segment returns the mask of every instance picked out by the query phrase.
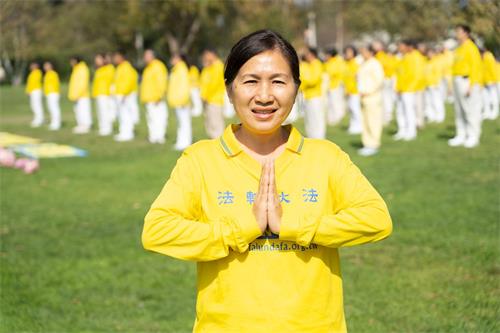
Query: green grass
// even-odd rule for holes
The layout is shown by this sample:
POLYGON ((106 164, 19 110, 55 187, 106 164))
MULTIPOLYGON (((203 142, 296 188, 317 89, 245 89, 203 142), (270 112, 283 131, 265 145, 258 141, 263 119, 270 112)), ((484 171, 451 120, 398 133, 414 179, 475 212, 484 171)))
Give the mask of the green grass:
MULTIPOLYGON (((62 100, 65 128, 59 132, 28 128, 31 118, 27 99, 20 88, 2 87, 0 91, 0 130, 77 146, 89 150, 88 158, 42 159, 40 173, 27 176, 16 170, 1 168, 1 218, 0 231, 1 303, 0 332, 190 332, 195 317, 195 264, 145 252, 140 243, 143 217, 168 176, 179 154, 171 150, 175 135, 175 119, 171 114, 168 141, 165 146, 147 144, 145 122, 143 118, 136 141, 129 143, 119 143, 95 135, 75 136, 70 133, 75 120, 69 102, 62 100)), ((394 235, 381 243, 341 249, 346 315, 350 332, 500 332, 499 251, 500 187, 499 157, 500 133, 497 122, 485 121, 482 143, 478 149, 449 148, 445 142, 453 133, 453 115, 449 108, 446 124, 428 126, 415 142, 392 142, 389 134, 395 130, 394 124, 385 132, 382 153, 372 158, 363 158, 354 154, 360 139, 346 135, 345 124, 328 130, 328 137, 346 150, 387 201, 394 221, 394 235)), ((194 121, 194 139, 204 138, 201 118, 194 121)))

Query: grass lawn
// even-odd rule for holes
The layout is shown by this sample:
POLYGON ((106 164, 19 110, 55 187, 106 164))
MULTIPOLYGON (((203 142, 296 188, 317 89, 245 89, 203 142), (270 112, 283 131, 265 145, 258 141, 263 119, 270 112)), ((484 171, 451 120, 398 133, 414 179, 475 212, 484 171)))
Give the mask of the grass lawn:
MULTIPOLYGON (((58 132, 30 128, 31 115, 27 98, 21 88, 1 87, 0 92, 0 130, 39 138, 49 142, 67 143, 88 150, 89 158, 41 159, 41 171, 29 176, 12 169, 1 169, 0 261, 1 273, 0 332, 191 332, 195 314, 195 264, 146 252, 141 248, 140 237, 144 215, 166 180, 180 153, 171 150, 175 134, 175 118, 171 113, 166 146, 150 145, 146 140, 147 133, 144 116, 136 140, 130 143, 116 143, 111 139, 90 135, 78 136, 71 134, 74 118, 69 101, 62 99, 64 129, 58 132)), ((453 112, 448 107, 447 122, 441 125, 429 125, 414 142, 393 142, 389 136, 396 130, 394 123, 384 134, 384 145, 380 154, 369 159, 355 155, 360 138, 346 135, 345 124, 328 130, 328 137, 346 150, 387 201, 394 222, 394 232, 390 238, 377 244, 341 249, 346 315, 350 332, 500 332, 500 302, 500 233, 500 139, 499 120, 484 122, 481 147, 474 149, 448 148, 446 140, 453 135, 453 112)), ((204 138, 202 119, 194 119, 194 139, 204 138)))

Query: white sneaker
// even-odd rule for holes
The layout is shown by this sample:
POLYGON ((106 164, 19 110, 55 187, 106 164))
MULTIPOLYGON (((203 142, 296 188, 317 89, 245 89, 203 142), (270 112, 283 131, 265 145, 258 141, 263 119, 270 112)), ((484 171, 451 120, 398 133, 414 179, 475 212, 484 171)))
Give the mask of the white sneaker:
POLYGON ((456 147, 459 146, 464 145, 465 141, 464 138, 460 137, 455 137, 449 140, 448 141, 448 145, 452 147, 456 147))
POLYGON ((77 126, 74 128, 73 129, 73 133, 76 134, 86 134, 90 132, 90 128, 89 127, 77 126))
POLYGON ((465 148, 473 148, 478 146, 479 145, 479 141, 475 139, 469 139, 465 140, 464 144, 463 144, 465 148))
POLYGON ((412 135, 410 136, 406 136, 402 139, 405 141, 412 141, 416 139, 416 135, 412 135))
POLYGON ((396 133, 393 137, 393 140, 398 141, 402 140, 404 137, 404 135, 400 133, 396 133))
POLYGON ((42 123, 34 122, 33 121, 30 125, 32 128, 36 128, 41 127, 42 123))
POLYGON ((361 134, 361 130, 355 129, 353 129, 349 128, 348 130, 348 134, 355 135, 361 134))
POLYGON ((358 150, 358 154, 362 156, 372 156, 378 153, 378 149, 374 148, 364 147, 358 150))

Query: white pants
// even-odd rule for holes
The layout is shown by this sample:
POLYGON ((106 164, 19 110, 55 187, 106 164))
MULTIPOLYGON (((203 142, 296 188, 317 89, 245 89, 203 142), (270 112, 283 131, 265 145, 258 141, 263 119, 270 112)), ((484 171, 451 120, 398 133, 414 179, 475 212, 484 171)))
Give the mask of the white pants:
POLYGON ((57 93, 51 93, 46 96, 46 98, 47 106, 50 114, 51 120, 49 127, 53 130, 57 130, 60 129, 61 125, 61 113, 59 101, 60 97, 61 96, 57 93))
POLYGON ((497 85, 494 83, 492 84, 488 84, 484 86, 482 90, 483 98, 483 119, 496 119, 499 114, 499 93, 497 89, 497 85))
POLYGON ((393 117, 393 111, 395 102, 394 79, 392 78, 385 78, 382 93, 383 102, 384 110, 383 123, 386 125, 392 121, 393 117))
POLYGON ((482 117, 481 115, 482 105, 480 86, 476 84, 472 86, 471 91, 469 96, 466 95, 470 85, 470 79, 456 76, 453 79, 455 116, 456 128, 456 137, 466 141, 478 143, 480 138, 482 117))
POLYGON ((362 131, 362 118, 361 107, 360 96, 357 94, 349 94, 348 97, 347 102, 350 113, 350 120, 349 125, 348 132, 352 134, 360 134, 362 131))
POLYGON ((442 123, 445 119, 445 109, 443 96, 439 85, 434 87, 428 87, 425 92, 425 115, 429 122, 433 122, 442 123))
POLYGON ((34 126, 39 126, 43 123, 44 119, 44 114, 42 98, 42 89, 38 89, 33 91, 29 94, 30 100, 30 106, 34 116, 31 124, 34 126))
POLYGON ((233 105, 232 106, 226 91, 224 98, 223 114, 225 118, 231 118, 235 115, 235 111, 233 105))
POLYGON ((415 100, 414 98, 415 103, 415 107, 416 119, 417 127, 421 128, 424 127, 425 123, 424 102, 424 91, 422 90, 414 93, 415 95, 415 100))
POLYGON ((131 109, 132 117, 134 125, 138 124, 140 121, 140 116, 138 100, 137 92, 132 92, 132 93, 127 96, 127 97, 129 100, 130 107, 131 109))
POLYGON ((109 98, 109 106, 110 120, 114 123, 118 118, 118 97, 115 95, 110 95, 109 98))
POLYGON ((298 110, 298 104, 297 99, 296 99, 289 114, 287 118, 283 123, 284 124, 291 124, 295 122, 298 118, 299 117, 298 110))
POLYGON ((168 116, 168 109, 165 100, 157 103, 146 103, 146 115, 147 123, 149 134, 149 141, 152 143, 164 143, 167 128, 168 116))
POLYGON ((327 117, 327 121, 328 125, 336 125, 342 120, 345 115, 344 93, 342 85, 334 89, 330 89, 328 92, 328 102, 327 117))
POLYGON ((317 97, 310 99, 305 99, 304 103, 305 107, 304 119, 306 136, 310 138, 315 138, 324 139, 326 135, 326 122, 324 109, 323 105, 323 101, 321 97, 317 97))
POLYGON ((137 95, 130 94, 126 96, 118 96, 119 103, 118 108, 119 131, 118 138, 125 140, 130 140, 134 138, 134 130, 136 117, 137 95))
POLYGON ((76 119, 77 127, 89 130, 92 124, 91 107, 90 98, 85 97, 79 99, 75 102, 74 109, 76 119))
POLYGON ((101 95, 96 97, 97 116, 98 120, 99 128, 99 134, 104 136, 112 134, 113 128, 113 124, 115 116, 114 115, 114 109, 115 109, 113 105, 115 102, 111 96, 101 95))
POLYGON ((175 149, 182 150, 188 147, 192 142, 192 132, 191 115, 189 107, 184 107, 174 108, 177 119, 177 138, 175 146, 175 149))
POLYGON ((398 97, 396 109, 396 118, 398 127, 398 131, 396 135, 402 138, 409 139, 413 139, 417 136, 416 127, 415 97, 415 93, 411 92, 405 93, 400 93, 398 97))
POLYGON ((197 117, 202 115, 203 111, 203 107, 199 88, 192 88, 190 92, 191 100, 191 114, 193 117, 197 117))

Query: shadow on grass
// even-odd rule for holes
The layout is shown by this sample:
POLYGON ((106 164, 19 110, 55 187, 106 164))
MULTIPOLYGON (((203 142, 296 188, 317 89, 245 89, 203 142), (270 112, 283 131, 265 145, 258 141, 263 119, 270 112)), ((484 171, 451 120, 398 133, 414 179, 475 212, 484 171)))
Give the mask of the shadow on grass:
POLYGON ((360 149, 358 148, 363 148, 363 146, 361 142, 359 141, 350 141, 350 145, 354 148, 360 149))

